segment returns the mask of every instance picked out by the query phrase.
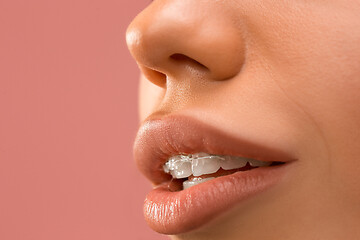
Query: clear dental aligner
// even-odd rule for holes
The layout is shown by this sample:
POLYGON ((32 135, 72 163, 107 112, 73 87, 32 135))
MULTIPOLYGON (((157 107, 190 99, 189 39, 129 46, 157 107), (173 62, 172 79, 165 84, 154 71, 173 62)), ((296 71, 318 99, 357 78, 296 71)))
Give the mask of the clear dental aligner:
POLYGON ((168 161, 164 164, 163 168, 165 172, 171 174, 174 178, 178 179, 190 177, 191 175, 195 177, 194 179, 184 181, 183 188, 185 189, 203 182, 213 179, 215 177, 207 178, 202 178, 198 176, 207 174, 211 174, 217 172, 221 168, 227 170, 238 169, 244 167, 249 163, 251 167, 261 167, 268 166, 272 164, 272 162, 266 162, 242 157, 222 155, 217 155, 200 152, 201 153, 189 154, 183 154, 177 155, 170 157, 168 161))

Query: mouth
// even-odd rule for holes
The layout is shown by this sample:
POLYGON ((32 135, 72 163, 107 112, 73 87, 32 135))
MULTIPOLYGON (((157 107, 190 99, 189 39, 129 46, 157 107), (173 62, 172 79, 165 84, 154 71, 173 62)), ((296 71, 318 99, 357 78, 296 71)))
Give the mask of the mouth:
POLYGON ((222 213, 234 207, 254 195, 258 195, 280 182, 287 170, 287 166, 296 159, 282 150, 267 146, 263 146, 228 134, 189 117, 171 115, 165 117, 146 121, 139 130, 134 146, 134 157, 139 169, 154 185, 154 189, 147 195, 144 207, 145 218, 151 228, 160 233, 171 235, 185 233, 201 227, 222 213))

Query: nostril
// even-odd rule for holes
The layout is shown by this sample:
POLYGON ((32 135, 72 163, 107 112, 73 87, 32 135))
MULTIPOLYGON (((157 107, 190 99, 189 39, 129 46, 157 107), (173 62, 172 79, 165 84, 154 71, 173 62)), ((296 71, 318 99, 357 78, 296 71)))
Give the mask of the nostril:
POLYGON ((200 68, 205 70, 209 70, 206 66, 195 60, 194 59, 187 56, 183 54, 178 54, 178 53, 170 56, 170 59, 179 63, 187 64, 194 67, 200 68))
POLYGON ((166 81, 167 77, 166 74, 160 72, 146 67, 140 67, 141 70, 144 75, 148 80, 161 87, 166 87, 166 81))

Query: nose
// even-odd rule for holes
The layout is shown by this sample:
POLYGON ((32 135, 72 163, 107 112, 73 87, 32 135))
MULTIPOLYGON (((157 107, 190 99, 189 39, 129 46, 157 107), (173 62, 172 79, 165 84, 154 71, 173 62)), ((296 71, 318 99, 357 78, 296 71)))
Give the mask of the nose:
POLYGON ((160 86, 165 86, 168 79, 180 79, 186 77, 190 77, 199 76, 206 79, 220 81, 230 79, 238 74, 242 67, 244 59, 244 46, 243 35, 236 21, 236 16, 232 16, 231 10, 225 8, 220 2, 222 1, 206 0, 199 1, 189 0, 156 0, 135 18, 128 28, 126 38, 129 49, 147 79, 160 86))

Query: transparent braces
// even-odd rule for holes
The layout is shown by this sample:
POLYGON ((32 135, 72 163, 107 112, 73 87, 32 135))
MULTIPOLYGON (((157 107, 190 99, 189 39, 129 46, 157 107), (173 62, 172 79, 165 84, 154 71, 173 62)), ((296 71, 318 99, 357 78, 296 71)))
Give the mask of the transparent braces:
POLYGON ((170 157, 168 161, 163 165, 163 169, 165 173, 170 173, 170 171, 175 170, 175 164, 179 162, 185 163, 187 162, 191 164, 195 159, 212 159, 225 160, 225 157, 221 155, 208 154, 204 153, 199 153, 197 154, 183 154, 177 155, 170 157))

